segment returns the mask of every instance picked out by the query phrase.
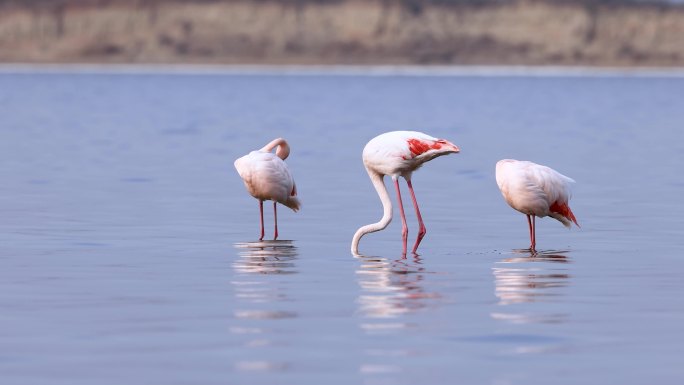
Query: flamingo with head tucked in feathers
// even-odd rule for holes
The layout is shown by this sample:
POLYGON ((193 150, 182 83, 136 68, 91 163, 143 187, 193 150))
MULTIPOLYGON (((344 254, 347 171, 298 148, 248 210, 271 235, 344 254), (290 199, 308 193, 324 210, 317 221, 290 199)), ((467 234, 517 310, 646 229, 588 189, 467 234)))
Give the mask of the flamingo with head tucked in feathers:
POLYGON ((259 240, 263 240, 264 234, 263 205, 264 200, 273 200, 275 229, 274 230, 274 241, 278 236, 277 211, 276 204, 280 203, 290 208, 296 212, 300 207, 295 182, 284 160, 289 156, 290 148, 287 142, 282 137, 272 141, 259 150, 253 151, 235 161, 234 165, 243 181, 248 192, 259 201, 261 234, 259 240), (271 152, 275 148, 275 155, 271 152))
POLYGON ((521 161, 510 159, 503 159, 496 163, 496 181, 506 202, 513 208, 527 216, 531 243, 530 250, 535 252, 536 240, 535 217, 542 217, 549 216, 556 219, 569 228, 573 222, 579 227, 578 223, 568 204, 571 194, 570 185, 574 180, 546 166, 527 161, 521 161))
POLYGON ((351 246, 352 254, 359 255, 358 247, 360 239, 366 234, 384 229, 392 220, 392 204, 384 182, 384 175, 391 176, 395 186, 402 222, 403 254, 406 254, 408 230, 398 180, 400 176, 406 180, 419 224, 419 230, 413 249, 414 254, 426 233, 426 229, 415 196, 411 180, 412 173, 428 161, 440 156, 460 152, 459 148, 445 139, 438 139, 420 132, 410 131, 395 131, 382 134, 370 140, 364 148, 362 157, 366 169, 382 203, 383 209, 383 216, 379 222, 367 225, 358 229, 354 235, 351 246))

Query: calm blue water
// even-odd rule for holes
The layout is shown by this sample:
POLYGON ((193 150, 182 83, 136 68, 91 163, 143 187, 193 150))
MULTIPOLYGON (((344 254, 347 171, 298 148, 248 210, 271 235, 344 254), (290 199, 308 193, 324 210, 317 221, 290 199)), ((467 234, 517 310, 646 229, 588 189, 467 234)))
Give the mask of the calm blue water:
MULTIPOLYGON (((682 203, 684 154, 684 77, 602 74, 565 76, 444 74, 437 76, 289 73, 94 73, 5 71, 0 74, 0 374, 3 384, 458 384, 681 384, 684 339, 684 207, 682 203), (360 246, 366 257, 352 258, 348 245, 357 227, 380 219, 381 205, 360 160, 361 149, 371 137, 389 130, 418 130, 454 141, 463 152, 433 160, 414 175, 414 186, 428 230, 417 257, 401 258, 399 217, 384 231, 366 236, 360 246), (525 217, 506 206, 494 182, 494 164, 504 157, 544 163, 577 180, 571 206, 583 228, 568 230, 552 219, 537 220, 539 257, 518 250, 529 244, 525 217), (280 242, 258 242, 258 203, 246 193, 232 161, 282 135, 293 146, 289 161, 304 208, 298 213, 279 209, 280 242)), ((404 184, 411 243, 418 229, 404 184)), ((266 234, 272 235, 272 212, 266 204, 266 234)))

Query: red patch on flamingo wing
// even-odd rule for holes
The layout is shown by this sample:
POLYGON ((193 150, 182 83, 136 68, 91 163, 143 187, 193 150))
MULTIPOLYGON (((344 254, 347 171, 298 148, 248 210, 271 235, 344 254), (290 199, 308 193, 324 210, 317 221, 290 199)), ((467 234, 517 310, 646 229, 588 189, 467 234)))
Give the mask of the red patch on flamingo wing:
POLYGON ((422 154, 426 152, 430 149, 430 144, 422 141, 418 139, 408 139, 409 150, 410 150, 413 155, 418 155, 422 154))
POLYGON ((429 141, 423 141, 419 139, 409 139, 407 140, 410 152, 415 156, 420 155, 432 149, 440 149, 445 141, 435 141, 437 142, 429 141))
POLYGON ((440 139, 432 143, 431 148, 436 150, 441 149, 443 145, 447 143, 446 140, 440 139))
POLYGON ((572 221, 579 227, 579 225, 573 213, 567 203, 555 201, 549 208, 551 212, 557 213, 568 219, 572 221))
POLYGON ((297 195, 296 186, 295 184, 293 187, 290 195, 292 196, 296 196, 297 195))

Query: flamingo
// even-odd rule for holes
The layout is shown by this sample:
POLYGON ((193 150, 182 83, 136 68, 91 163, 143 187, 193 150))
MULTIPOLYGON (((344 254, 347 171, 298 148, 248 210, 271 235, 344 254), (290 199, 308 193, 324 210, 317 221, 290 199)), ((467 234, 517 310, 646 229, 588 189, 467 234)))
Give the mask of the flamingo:
POLYGON ((496 181, 506 202, 514 209, 526 215, 528 223, 531 243, 530 250, 534 252, 536 247, 535 228, 535 217, 544 217, 549 216, 556 219, 569 229, 573 222, 579 227, 578 223, 568 204, 571 195, 570 184, 576 181, 548 167, 528 161, 521 161, 510 159, 503 159, 496 163, 496 181))
POLYGON ((243 181, 248 192, 259 201, 260 215, 260 225, 261 231, 259 241, 264 238, 263 201, 272 200, 273 204, 275 228, 274 233, 274 241, 278 236, 277 213, 277 203, 281 203, 296 212, 300 207, 295 182, 284 160, 289 156, 290 148, 285 139, 279 138, 272 141, 262 148, 251 152, 235 161, 234 165, 243 181), (271 152, 276 147, 275 155, 271 152))
POLYGON ((412 131, 394 131, 382 134, 370 140, 364 148, 362 157, 365 167, 374 186, 380 198, 383 208, 383 216, 379 222, 363 226, 357 230, 353 237, 351 248, 352 254, 359 255, 358 246, 360 239, 366 234, 384 229, 392 220, 392 204, 384 182, 384 176, 389 175, 394 182, 402 223, 403 255, 406 255, 408 230, 398 180, 400 176, 406 180, 411 196, 419 224, 419 229, 413 252, 414 254, 426 232, 426 228, 423 222, 415 196, 411 180, 412 173, 428 161, 440 156, 460 152, 459 148, 447 140, 435 138, 424 133, 412 131))

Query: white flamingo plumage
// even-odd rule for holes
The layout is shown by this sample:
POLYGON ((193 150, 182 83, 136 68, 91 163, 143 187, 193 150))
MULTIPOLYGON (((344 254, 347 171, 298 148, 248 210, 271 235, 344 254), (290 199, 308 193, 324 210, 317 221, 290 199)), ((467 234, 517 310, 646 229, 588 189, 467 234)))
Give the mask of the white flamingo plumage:
POLYGON ((275 229, 274 230, 274 241, 278 237, 277 214, 276 204, 280 203, 290 208, 296 212, 300 207, 300 203, 297 197, 297 191, 294 179, 287 165, 284 161, 289 155, 290 147, 284 139, 279 138, 272 141, 259 150, 253 151, 235 161, 234 165, 243 181, 248 192, 259 201, 261 234, 259 240, 264 238, 263 204, 264 200, 273 200, 275 229), (276 147, 275 155, 271 152, 276 147))
POLYGON ((527 216, 531 243, 530 250, 534 251, 536 247, 535 226, 535 217, 541 217, 549 216, 556 219, 569 228, 573 222, 579 227, 574 214, 569 207, 568 202, 571 196, 570 185, 574 180, 548 167, 528 161, 521 161, 510 159, 503 159, 496 163, 496 181, 506 202, 513 208, 527 216))
POLYGON ((402 223, 403 254, 406 254, 408 230, 400 192, 398 178, 403 176, 407 182, 419 224, 419 230, 413 251, 415 253, 426 231, 415 196, 411 181, 412 173, 428 161, 440 156, 460 152, 459 148, 445 139, 438 139, 420 132, 410 131, 394 131, 382 134, 370 140, 364 148, 362 157, 366 169, 383 205, 383 216, 379 222, 367 225, 358 229, 354 235, 351 246, 352 254, 359 255, 358 246, 360 239, 366 234, 384 229, 392 220, 392 204, 384 182, 384 176, 388 174, 393 180, 395 185, 402 223))

